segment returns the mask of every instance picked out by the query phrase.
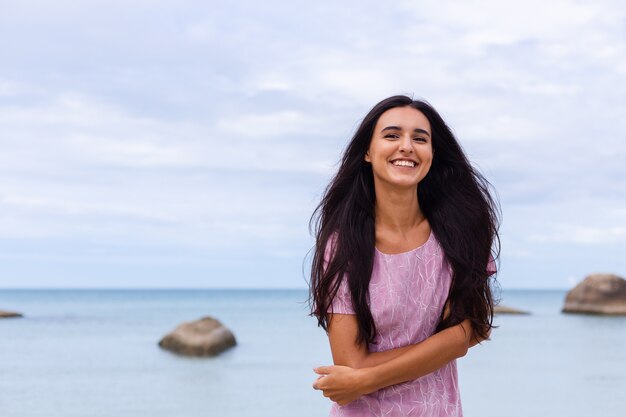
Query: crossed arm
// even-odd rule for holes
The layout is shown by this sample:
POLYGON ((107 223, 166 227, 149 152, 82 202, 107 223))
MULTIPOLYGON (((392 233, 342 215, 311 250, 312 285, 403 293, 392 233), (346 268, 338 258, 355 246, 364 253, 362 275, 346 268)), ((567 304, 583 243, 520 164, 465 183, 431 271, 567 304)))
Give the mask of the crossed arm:
POLYGON ((454 359, 464 356, 470 347, 474 346, 483 339, 476 339, 469 320, 464 321, 458 325, 448 328, 416 344, 381 352, 368 352, 367 346, 354 344, 358 328, 355 315, 334 314, 330 316, 329 337, 334 365, 315 368, 314 371, 320 375, 313 385, 315 389, 323 390, 325 396, 341 405, 345 405, 361 396, 388 386, 419 378, 440 368, 454 359))

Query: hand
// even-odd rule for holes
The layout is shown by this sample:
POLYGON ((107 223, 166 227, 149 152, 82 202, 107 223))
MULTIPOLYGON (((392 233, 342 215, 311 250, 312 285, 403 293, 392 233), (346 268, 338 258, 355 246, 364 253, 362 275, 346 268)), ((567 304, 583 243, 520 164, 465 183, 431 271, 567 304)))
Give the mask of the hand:
POLYGON ((357 399, 361 396, 368 393, 366 387, 366 368, 356 369, 345 366, 336 365, 332 366, 322 366, 314 369, 315 372, 320 375, 313 384, 314 389, 323 391, 323 395, 340 405, 345 405, 357 399))

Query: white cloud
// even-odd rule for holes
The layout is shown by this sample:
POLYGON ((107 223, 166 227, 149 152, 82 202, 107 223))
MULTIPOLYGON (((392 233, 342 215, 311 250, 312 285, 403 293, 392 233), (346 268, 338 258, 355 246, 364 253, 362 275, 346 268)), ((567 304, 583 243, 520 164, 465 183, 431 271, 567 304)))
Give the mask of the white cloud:
POLYGON ((269 137, 277 138, 283 135, 288 135, 305 133, 310 134, 323 134, 324 124, 321 120, 316 120, 314 116, 291 110, 285 110, 279 112, 267 114, 245 114, 236 116, 233 118, 226 118, 219 121, 216 126, 220 135, 243 135, 246 139, 253 140, 267 139, 269 137))
POLYGON ((596 227, 578 226, 571 224, 554 224, 546 233, 529 235, 528 242, 534 242, 571 243, 589 245, 617 245, 626 243, 626 227, 618 226, 600 228, 596 227))
POLYGON ((23 86, 19 83, 13 80, 6 80, 0 79, 0 98, 6 98, 17 97, 22 94, 24 94, 25 90, 23 86))
POLYGON ((0 74, 0 165, 2 172, 0 237, 7 239, 64 239, 108 241, 106 251, 114 260, 116 241, 152 249, 158 244, 170 248, 174 258, 188 248, 243 248, 260 241, 269 256, 289 259, 308 244, 304 223, 339 159, 341 150, 363 116, 379 99, 402 92, 426 98, 442 113, 477 166, 485 167, 501 196, 504 210, 503 259, 512 261, 505 271, 522 283, 521 266, 536 263, 544 246, 581 247, 590 252, 626 241, 624 162, 626 43, 623 33, 626 8, 619 2, 533 1, 516 3, 481 0, 448 5, 433 1, 409 1, 358 8, 354 2, 326 4, 247 3, 155 2, 18 2, 2 10, 0 52, 5 58, 0 74))
POLYGON ((195 22, 188 26, 186 30, 186 34, 190 40, 195 41, 193 42, 208 43, 215 42, 219 40, 218 36, 219 36, 218 30, 210 19, 206 19, 201 21, 195 22))

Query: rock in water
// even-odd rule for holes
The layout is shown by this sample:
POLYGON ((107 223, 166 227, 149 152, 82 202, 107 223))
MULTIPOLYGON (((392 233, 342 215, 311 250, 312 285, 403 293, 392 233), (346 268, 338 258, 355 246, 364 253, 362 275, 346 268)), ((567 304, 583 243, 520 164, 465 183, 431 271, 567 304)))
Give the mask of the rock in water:
POLYGON ((567 313, 580 313, 610 315, 626 315, 626 280, 616 275, 610 274, 593 274, 588 276, 580 283, 568 292, 562 312, 567 313))
POLYGON ((236 345, 236 341, 232 332, 217 320, 211 317, 205 317, 198 320, 190 322, 185 322, 176 327, 172 332, 163 337, 159 343, 160 347, 178 354, 188 356, 215 356, 227 349, 236 345))
POLYGON ((496 305, 495 307, 494 305, 494 313, 497 314, 511 314, 522 315, 526 315, 530 314, 529 312, 505 306, 500 305, 496 305))
POLYGON ((24 316, 20 313, 15 312, 7 311, 0 310, 0 318, 15 318, 22 317, 24 316))

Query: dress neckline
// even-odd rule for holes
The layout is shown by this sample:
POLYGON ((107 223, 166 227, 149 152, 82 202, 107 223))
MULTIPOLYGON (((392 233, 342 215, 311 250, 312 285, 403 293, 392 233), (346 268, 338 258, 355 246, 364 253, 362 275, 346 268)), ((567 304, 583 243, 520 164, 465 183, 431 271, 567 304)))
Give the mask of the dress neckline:
POLYGON ((390 256, 405 255, 419 250, 425 247, 431 240, 434 236, 433 234, 432 227, 431 227, 430 231, 429 236, 426 242, 425 242, 421 245, 415 248, 405 252, 403 252, 391 254, 384 253, 380 251, 377 247, 375 247, 375 251, 382 255, 386 256, 390 256))

